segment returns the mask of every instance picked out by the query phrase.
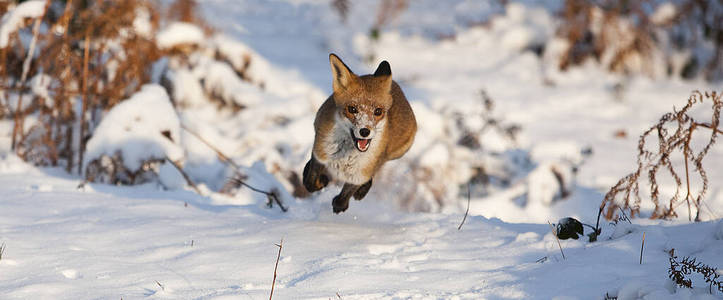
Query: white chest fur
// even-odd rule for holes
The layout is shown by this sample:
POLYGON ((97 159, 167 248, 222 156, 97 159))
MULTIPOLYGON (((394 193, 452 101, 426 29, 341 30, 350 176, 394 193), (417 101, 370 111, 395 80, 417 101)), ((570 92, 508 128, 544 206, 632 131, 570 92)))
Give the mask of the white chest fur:
POLYGON ((377 163, 382 149, 380 144, 384 125, 377 127, 376 138, 371 140, 369 147, 366 152, 362 152, 357 149, 351 136, 350 125, 337 117, 332 133, 328 135, 322 140, 323 150, 326 155, 326 161, 319 160, 325 165, 331 176, 335 179, 344 182, 359 185, 366 183, 373 174, 366 174, 364 170, 377 163))

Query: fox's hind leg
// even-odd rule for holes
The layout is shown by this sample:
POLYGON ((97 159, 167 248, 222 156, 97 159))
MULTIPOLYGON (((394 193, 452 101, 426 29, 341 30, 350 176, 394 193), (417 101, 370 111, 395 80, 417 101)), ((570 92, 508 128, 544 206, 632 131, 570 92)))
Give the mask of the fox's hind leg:
POLYGON ((303 184, 308 192, 312 193, 321 189, 328 185, 330 179, 327 171, 325 166, 316 160, 316 158, 312 155, 311 159, 307 163, 304 168, 303 175, 303 184))
POLYGON ((366 195, 370 189, 372 185, 372 179, 369 180, 369 181, 359 187, 357 191, 353 195, 356 200, 362 200, 366 195))
POLYGON ((356 193, 360 186, 347 183, 345 183, 339 195, 335 196, 332 202, 333 212, 337 214, 344 211, 348 209, 350 197, 356 193))

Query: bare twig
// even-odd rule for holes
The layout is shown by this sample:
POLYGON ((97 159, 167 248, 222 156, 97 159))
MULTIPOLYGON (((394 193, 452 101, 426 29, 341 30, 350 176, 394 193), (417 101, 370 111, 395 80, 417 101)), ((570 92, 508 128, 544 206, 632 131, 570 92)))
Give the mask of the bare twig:
POLYGON ((162 290, 165 291, 165 288, 159 281, 155 280, 154 279, 155 283, 157 283, 158 286, 161 287, 162 290))
MULTIPOLYGON (((82 96, 82 105, 81 112, 79 120, 80 124, 80 136, 78 150, 79 148, 79 162, 83 162, 83 158, 85 150, 85 134, 87 130, 87 122, 85 121, 85 117, 88 105, 87 87, 88 83, 88 70, 89 58, 90 38, 89 39, 90 32, 90 28, 87 28, 85 34, 84 45, 83 68, 81 88, 82 96)), ((82 163, 78 163, 78 173, 81 174, 82 172, 82 163)))
POLYGON ((269 192, 256 188, 250 185, 244 181, 245 176, 244 176, 237 172, 237 175, 229 180, 234 183, 245 186, 253 191, 266 195, 269 201, 269 207, 272 202, 276 203, 280 208, 283 212, 287 212, 288 210, 282 203, 279 198, 276 190, 274 188, 269 192))
MULTIPOLYGON (((47 0, 44 9, 43 14, 38 18, 35 21, 33 29, 33 34, 26 57, 23 63, 21 77, 17 87, 22 87, 25 85, 30 67, 31 62, 33 58, 42 20, 47 12, 50 5, 51 1, 47 0)), ((22 134, 24 130, 23 129, 24 116, 21 117, 24 111, 22 108, 23 98, 24 93, 19 93, 18 102, 15 110, 11 146, 13 150, 16 150, 18 134, 22 134)))
POLYGON ((199 189, 196 185, 191 179, 186 172, 184 172, 180 165, 177 164, 177 163, 166 156, 166 160, 178 170, 184 178, 188 185, 192 187, 197 194, 202 195, 201 191, 199 189))
POLYGON ((245 176, 240 173, 241 167, 234 162, 220 150, 202 137, 197 133, 185 126, 186 125, 181 124, 181 128, 195 137, 216 153, 220 160, 227 163, 233 167, 237 174, 238 175, 231 179, 231 181, 239 185, 242 185, 247 187, 253 191, 266 195, 270 201, 277 203, 277 204, 284 213, 289 209, 285 208, 282 203, 278 197, 277 193, 273 190, 269 192, 256 188, 246 183, 245 180, 246 176, 245 176))
POLYGON ((551 229, 553 236, 555 236, 556 239, 560 250, 562 255, 563 259, 566 259, 564 253, 562 249, 561 244, 558 237, 557 236, 554 226, 552 225, 550 221, 548 221, 548 223, 551 229))
POLYGON ((0 246, 0 260, 2 260, 3 255, 6 248, 5 242, 4 244, 3 242, 0 246))
POLYGON ((467 186, 467 191, 468 189, 467 198, 467 206, 465 214, 463 219, 458 228, 460 231, 467 217, 469 211, 471 194, 470 191, 470 184, 468 181, 467 186))
POLYGON ((241 167, 234 162, 220 150, 202 137, 199 134, 185 126, 186 125, 181 124, 181 128, 189 133, 198 139, 204 144, 216 153, 219 158, 223 161, 231 165, 234 169, 239 170, 240 168, 241 167))
POLYGON ((281 239, 280 243, 275 245, 279 248, 275 265, 274 271, 272 285, 269 300, 273 299, 272 298, 275 285, 275 281, 277 276, 277 272, 278 264, 280 259, 280 255, 283 247, 283 239, 281 239))
POLYGON ((642 239, 641 247, 640 256, 639 264, 642 264, 643 254, 644 245, 645 239, 645 232, 643 232, 642 239))

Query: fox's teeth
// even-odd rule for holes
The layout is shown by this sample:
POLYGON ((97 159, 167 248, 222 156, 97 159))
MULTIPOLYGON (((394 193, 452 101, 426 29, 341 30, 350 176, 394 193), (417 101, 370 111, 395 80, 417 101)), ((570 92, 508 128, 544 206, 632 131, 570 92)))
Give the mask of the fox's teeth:
POLYGON ((356 141, 357 147, 358 149, 363 152, 366 151, 369 145, 370 140, 368 139, 359 139, 356 141))

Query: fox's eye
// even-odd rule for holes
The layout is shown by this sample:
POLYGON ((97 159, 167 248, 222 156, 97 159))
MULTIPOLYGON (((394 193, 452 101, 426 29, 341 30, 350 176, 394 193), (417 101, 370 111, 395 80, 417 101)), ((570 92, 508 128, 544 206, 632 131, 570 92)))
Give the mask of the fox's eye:
POLYGON ((356 114, 358 111, 356 107, 354 106, 348 106, 347 108, 348 112, 352 114, 356 114))
POLYGON ((381 116, 383 112, 384 111, 380 108, 376 108, 374 111, 374 115, 377 116, 381 116))

